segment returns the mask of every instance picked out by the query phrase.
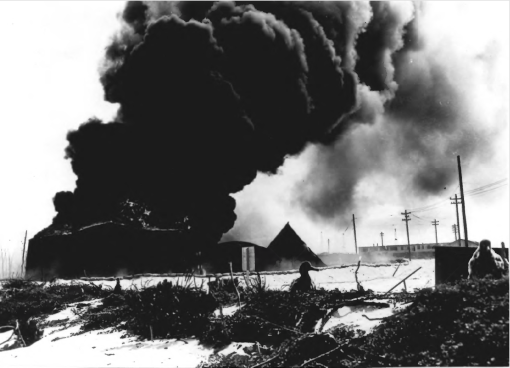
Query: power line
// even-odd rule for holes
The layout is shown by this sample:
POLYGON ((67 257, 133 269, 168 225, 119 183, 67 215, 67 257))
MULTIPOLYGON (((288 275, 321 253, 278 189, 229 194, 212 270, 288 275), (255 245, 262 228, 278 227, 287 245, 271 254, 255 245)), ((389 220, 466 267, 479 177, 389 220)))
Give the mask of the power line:
POLYGON ((442 204, 444 201, 443 199, 441 202, 433 203, 435 204, 430 204, 426 206, 416 208, 413 210, 414 212, 419 211, 432 207, 442 204))
POLYGON ((427 221, 422 218, 413 214, 412 215, 412 216, 422 221, 427 221))
POLYGON ((507 185, 508 185, 508 183, 504 183, 504 184, 481 191, 473 193, 468 194, 465 196, 470 197, 482 194, 493 191, 497 189, 501 188, 507 185))
POLYGON ((471 189, 465 192, 465 194, 468 194, 484 190, 494 186, 496 186, 505 182, 509 178, 504 178, 492 183, 487 184, 477 188, 471 189))
MULTIPOLYGON (((505 178, 470 190, 465 192, 466 196, 472 196, 488 192, 497 189, 509 184, 505 183, 509 178, 505 178)), ((443 201, 409 210, 412 212, 425 212, 439 208, 440 208, 446 205, 448 200, 441 200, 443 201)), ((459 184, 455 189, 455 190, 461 186, 459 184)))
POLYGON ((437 203, 421 207, 411 210, 409 211, 414 212, 419 212, 426 211, 430 209, 433 209, 433 207, 442 205, 443 204, 445 200, 441 200, 443 201, 437 203))
POLYGON ((429 208, 421 210, 416 210, 413 212, 426 212, 437 209, 443 207, 449 203, 446 203, 446 199, 442 204, 434 206, 434 207, 429 208))
MULTIPOLYGON (((435 218, 429 217, 425 216, 421 217, 413 214, 412 216, 416 217, 417 218, 422 221, 426 222, 434 220, 435 218)), ((445 219, 445 215, 441 215, 443 216, 435 217, 439 219, 445 219)))

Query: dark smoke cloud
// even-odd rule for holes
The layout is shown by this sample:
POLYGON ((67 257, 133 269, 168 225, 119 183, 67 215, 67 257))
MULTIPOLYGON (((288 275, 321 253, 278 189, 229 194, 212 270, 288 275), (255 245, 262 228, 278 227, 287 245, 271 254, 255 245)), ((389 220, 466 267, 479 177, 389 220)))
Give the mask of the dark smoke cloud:
POLYGON ((454 180, 455 174, 448 163, 458 154, 469 160, 484 143, 473 126, 465 123, 459 89, 432 54, 422 52, 427 45, 420 33, 421 6, 413 3, 359 2, 129 2, 119 17, 122 26, 106 50, 101 76, 106 100, 120 105, 115 121, 107 123, 92 119, 68 135, 69 144, 66 153, 78 178, 75 192, 58 192, 54 200, 57 213, 54 223, 77 226, 99 221, 117 219, 126 203, 138 203, 149 214, 149 226, 172 227, 184 223, 216 242, 236 221, 234 195, 252 182, 258 172, 275 174, 288 156, 297 155, 309 146, 313 146, 308 173, 293 189, 294 200, 315 220, 330 222, 352 209, 356 188, 365 178, 383 172, 396 174, 414 192, 424 196, 436 193, 454 180))
MULTIPOLYGON (((117 218, 127 200, 145 204, 158 227, 171 227, 184 221, 195 231, 209 235, 212 242, 218 240, 235 222, 235 200, 229 195, 239 191, 254 179, 257 171, 275 173, 287 156, 300 153, 308 143, 333 141, 337 133, 346 129, 346 118, 357 106, 357 78, 337 53, 334 42, 314 15, 315 5, 279 4, 280 10, 273 13, 263 10, 264 5, 223 3, 185 3, 129 2, 120 17, 123 26, 107 49, 101 76, 106 100, 120 105, 116 121, 107 123, 93 119, 68 134, 67 155, 78 178, 75 192, 57 193, 54 200, 57 213, 54 223, 80 225, 117 218)), ((351 55, 357 29, 346 36, 351 44, 339 49, 351 55)), ((318 18, 327 16, 317 10, 318 18)))
POLYGON ((371 5, 373 13, 372 19, 364 33, 360 35, 356 45, 356 51, 358 56, 355 69, 361 81, 373 91, 395 90, 396 86, 394 79, 394 67, 392 61, 392 54, 403 46, 403 41, 402 36, 405 25, 408 20, 398 11, 394 11, 391 4, 383 2, 372 2, 371 5))
POLYGON ((354 198, 357 185, 363 180, 379 173, 392 174, 399 179, 409 192, 421 197, 438 194, 457 179, 456 156, 461 155, 466 163, 472 158, 487 153, 489 145, 487 133, 481 133, 466 114, 462 88, 452 79, 444 66, 444 61, 425 51, 426 42, 420 35, 420 16, 423 11, 422 6, 413 6, 413 12, 382 2, 372 2, 372 20, 357 39, 355 48, 357 56, 354 69, 359 80, 358 89, 358 108, 349 118, 348 131, 341 135, 333 145, 317 147, 310 162, 310 168, 303 181, 296 184, 294 196, 310 217, 318 221, 331 222, 355 208, 354 198))

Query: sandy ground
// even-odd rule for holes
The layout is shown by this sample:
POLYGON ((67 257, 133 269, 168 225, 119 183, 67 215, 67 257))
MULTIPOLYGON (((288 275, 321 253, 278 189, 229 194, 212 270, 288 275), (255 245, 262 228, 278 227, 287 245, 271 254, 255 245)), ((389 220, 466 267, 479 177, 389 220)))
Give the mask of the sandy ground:
MULTIPOLYGON (((362 264, 358 272, 358 279, 365 289, 370 289, 377 292, 385 292, 405 277, 421 266, 421 269, 405 282, 409 291, 426 287, 431 287, 435 286, 434 259, 425 260, 412 260, 408 264, 400 266, 396 274, 392 276, 397 268, 397 264, 390 266, 367 266, 362 264)), ((311 271, 310 274, 317 287, 329 290, 338 289, 342 291, 357 289, 354 274, 356 266, 338 269, 332 268, 322 270, 318 272, 311 271)), ((154 285, 164 280, 182 285, 186 283, 184 277, 150 276, 143 276, 138 278, 128 279, 120 279, 121 288, 141 288, 154 285)), ((272 289, 288 290, 290 283, 300 275, 297 271, 288 274, 268 275, 261 275, 266 280, 267 286, 272 289)), ((198 277, 189 281, 192 286, 201 287, 207 290, 207 278, 198 277)), ((94 280, 93 283, 97 285, 101 284, 112 288, 116 286, 116 280, 94 280)), ((76 280, 66 280, 56 279, 57 283, 88 283, 88 281, 76 280)), ((404 287, 399 286, 396 291, 404 287)), ((216 280, 213 276, 210 280, 216 280)), ((230 277, 222 277, 227 280, 230 277)), ((239 278, 243 283, 243 277, 239 278)))
MULTIPOLYGON (((29 347, 0 352, 0 367, 195 367, 209 358, 213 351, 200 345, 196 339, 174 340, 137 341, 134 337, 125 337, 123 332, 114 332, 110 329, 96 331, 75 335, 80 329, 76 314, 72 312, 76 305, 70 304, 66 309, 46 318, 43 338, 29 347)), ((401 266, 393 277, 396 266, 378 267, 361 266, 357 277, 366 289, 371 289, 377 292, 386 292, 402 279, 418 268, 423 267, 407 280, 407 290, 434 286, 434 260, 413 260, 407 265, 401 266)), ((343 307, 324 325, 324 331, 341 324, 361 329, 369 332, 381 322, 380 320, 370 321, 362 316, 363 313, 370 318, 386 317, 395 312, 395 305, 389 308, 379 309, 352 307, 343 307)), ((327 289, 351 290, 356 288, 354 277, 355 266, 341 269, 328 269, 310 274, 317 286, 327 289)), ((297 274, 265 275, 269 288, 285 290, 297 274)), ((170 281, 176 282, 178 278, 158 277, 152 277, 132 280, 122 280, 122 287, 127 288, 133 285, 139 287, 152 285, 166 278, 170 281)), ((252 344, 242 343, 232 343, 219 353, 224 355, 234 352, 243 354, 242 349, 252 344)), ((12 332, 0 333, 0 342, 6 340, 12 332)), ((113 287, 116 281, 95 281, 113 287)), ((236 306, 223 310, 229 314, 236 312, 236 306)), ((400 285, 393 291, 401 291, 404 285, 400 285)), ((101 301, 95 300, 86 303, 93 305, 101 301)), ((397 305, 396 309, 402 308, 402 305, 397 305)), ((58 280, 67 283, 71 281, 58 280)))
MULTIPOLYGON (((365 289, 370 289, 376 292, 386 292, 397 283, 415 270, 421 267, 419 271, 409 278, 406 282, 408 290, 419 289, 426 287, 431 287, 435 285, 434 260, 415 260, 411 261, 406 265, 400 266, 394 277, 393 275, 398 265, 382 267, 371 267, 362 265, 358 271, 358 279, 365 289)), ((350 267, 339 269, 327 269, 317 272, 311 271, 310 274, 317 287, 329 290, 338 289, 342 291, 356 289, 355 274, 356 267, 350 267)), ((287 290, 290 284, 299 274, 288 274, 286 275, 269 275, 265 276, 269 288, 287 290)), ((395 291, 400 291, 404 286, 399 286, 395 291)))

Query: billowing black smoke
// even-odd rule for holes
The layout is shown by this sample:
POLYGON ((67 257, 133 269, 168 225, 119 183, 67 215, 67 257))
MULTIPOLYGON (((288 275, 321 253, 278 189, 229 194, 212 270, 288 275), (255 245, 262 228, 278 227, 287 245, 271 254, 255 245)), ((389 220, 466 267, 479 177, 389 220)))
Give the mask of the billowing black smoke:
POLYGON ((311 218, 333 221, 344 212, 350 213, 356 187, 365 177, 382 172, 396 175, 419 195, 435 194, 456 178, 449 162, 458 154, 469 159, 484 140, 464 118, 458 90, 434 55, 422 52, 425 42, 419 32, 421 6, 413 3, 359 2, 179 2, 129 2, 121 15, 122 28, 107 48, 101 75, 106 100, 120 105, 115 121, 107 123, 92 119, 68 134, 67 155, 78 178, 75 191, 57 193, 54 200, 57 215, 53 223, 74 227, 105 220, 125 220, 125 213, 143 213, 145 225, 166 228, 181 226, 209 236, 212 242, 231 229, 236 219, 233 195, 252 182, 258 172, 275 174, 287 156, 299 154, 310 144, 316 144, 309 156, 309 172, 294 187, 295 200, 311 218))
POLYGON ((333 223, 345 213, 350 214, 356 208, 355 198, 357 186, 363 179, 381 174, 394 177, 407 192, 417 197, 424 197, 437 194, 457 179, 456 156, 461 155, 464 162, 482 154, 487 154, 489 133, 480 131, 467 113, 462 87, 453 79, 445 66, 448 62, 425 50, 426 41, 420 34, 420 16, 424 10, 421 5, 401 3, 372 2, 369 22, 356 39, 354 72, 358 79, 358 102, 356 111, 350 115, 343 127, 348 129, 330 145, 318 145, 311 155, 308 172, 303 179, 295 185, 294 197, 310 217, 320 221, 333 223))
POLYGON ((101 76, 106 100, 120 105, 116 120, 107 124, 93 118, 68 135, 67 155, 78 178, 74 192, 60 192, 55 196, 56 224, 76 226, 119 218, 128 204, 142 206, 150 226, 169 227, 184 223, 195 231, 208 234, 212 240, 218 240, 235 222, 235 200, 229 195, 241 190, 255 178, 257 171, 273 173, 281 166, 286 156, 300 153, 309 142, 332 142, 338 134, 346 130, 348 117, 357 107, 357 78, 353 70, 355 38, 363 26, 348 17, 355 4, 316 5, 312 3, 294 4, 272 3, 239 4, 227 3, 155 3, 129 2, 122 15, 122 28, 107 49, 101 76), (328 18, 329 7, 339 13, 333 18, 328 18), (320 19, 329 19, 325 30, 320 19))

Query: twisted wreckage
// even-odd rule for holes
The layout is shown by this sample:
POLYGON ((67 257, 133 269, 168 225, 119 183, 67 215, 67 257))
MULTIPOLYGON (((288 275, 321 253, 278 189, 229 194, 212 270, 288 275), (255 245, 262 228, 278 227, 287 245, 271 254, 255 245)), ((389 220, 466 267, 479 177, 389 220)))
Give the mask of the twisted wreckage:
POLYGON ((136 227, 114 222, 105 222, 91 225, 72 231, 42 231, 30 240, 27 254, 26 273, 28 278, 46 280, 54 277, 71 278, 86 276, 111 276, 121 274, 183 272, 229 272, 231 262, 234 271, 242 271, 242 248, 254 247, 256 271, 295 269, 304 261, 309 261, 313 266, 320 267, 326 266, 322 261, 301 239, 288 223, 284 227, 267 248, 250 243, 237 241, 201 246, 207 243, 206 239, 182 229, 176 230, 136 227))

